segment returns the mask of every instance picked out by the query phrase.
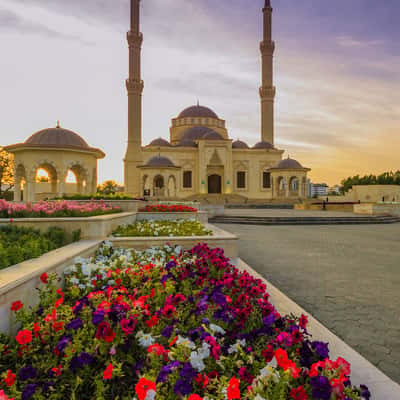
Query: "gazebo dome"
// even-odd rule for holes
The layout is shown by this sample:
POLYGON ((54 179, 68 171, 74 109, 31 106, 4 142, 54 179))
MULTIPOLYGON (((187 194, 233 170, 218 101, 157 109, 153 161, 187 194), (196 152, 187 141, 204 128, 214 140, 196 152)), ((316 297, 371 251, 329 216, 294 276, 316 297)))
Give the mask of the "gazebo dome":
POLYGON ((197 147, 196 143, 192 140, 188 139, 184 139, 180 141, 177 146, 180 147, 197 147))
POLYGON ((253 149, 274 149, 274 147, 271 143, 264 141, 263 141, 256 143, 253 147, 253 149))
POLYGON ((232 148, 235 149, 249 149, 249 146, 244 142, 240 140, 237 140, 232 143, 232 148))
POLYGON ((164 156, 154 156, 147 162, 145 166, 148 167, 162 168, 162 167, 166 168, 171 167, 175 167, 174 163, 168 158, 164 156))
POLYGON ((297 160, 289 158, 288 158, 279 162, 274 168, 277 169, 304 169, 304 168, 297 160))
POLYGON ((81 136, 74 132, 60 127, 58 124, 56 128, 49 128, 38 131, 28 138, 25 142, 26 145, 42 146, 47 147, 70 147, 81 148, 86 150, 89 149, 89 146, 85 140, 81 136))
POLYGON ((179 114, 178 118, 193 117, 201 117, 218 118, 217 114, 214 111, 207 107, 198 105, 194 105, 189 107, 185 109, 179 114))
POLYGON ((166 140, 160 137, 160 138, 155 139, 147 146, 162 147, 171 147, 171 144, 166 140))

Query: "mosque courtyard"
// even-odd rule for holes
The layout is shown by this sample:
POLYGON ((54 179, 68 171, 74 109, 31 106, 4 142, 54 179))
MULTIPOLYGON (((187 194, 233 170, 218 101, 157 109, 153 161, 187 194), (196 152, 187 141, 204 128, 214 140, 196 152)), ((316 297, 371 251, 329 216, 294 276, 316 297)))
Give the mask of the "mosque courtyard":
MULTIPOLYGON (((400 382, 400 299, 399 295, 400 277, 400 224, 385 225, 321 226, 258 226, 221 224, 220 227, 239 236, 239 247, 240 257, 273 284, 321 322, 395 381, 400 382)), ((253 210, 252 215, 258 212, 253 210)))

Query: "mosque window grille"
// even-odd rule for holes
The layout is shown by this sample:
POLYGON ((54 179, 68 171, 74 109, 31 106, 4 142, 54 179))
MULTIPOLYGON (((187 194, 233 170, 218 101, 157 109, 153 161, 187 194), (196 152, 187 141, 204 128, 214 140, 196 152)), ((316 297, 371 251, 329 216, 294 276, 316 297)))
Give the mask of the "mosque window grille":
POLYGON ((236 178, 236 185, 237 189, 245 189, 246 187, 246 172, 244 171, 237 171, 236 178))
POLYGON ((192 171, 184 171, 183 174, 183 188, 189 189, 192 188, 192 171))

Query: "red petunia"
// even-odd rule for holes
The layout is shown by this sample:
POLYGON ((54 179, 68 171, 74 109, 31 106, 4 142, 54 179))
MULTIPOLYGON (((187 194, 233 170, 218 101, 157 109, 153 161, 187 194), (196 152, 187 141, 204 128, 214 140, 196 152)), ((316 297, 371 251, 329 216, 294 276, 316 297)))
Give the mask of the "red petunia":
POLYGON ((299 326, 303 329, 305 329, 308 323, 308 317, 306 315, 302 314, 299 320, 299 326))
POLYGON ((156 391, 156 386, 155 382, 148 380, 145 378, 141 378, 135 387, 135 390, 139 400, 145 400, 147 395, 147 392, 151 390, 156 391))
POLYGON ((110 343, 113 341, 116 335, 111 328, 108 322, 104 321, 98 325, 98 326, 96 334, 96 338, 98 339, 102 339, 107 342, 110 343))
POLYGON ((240 382, 240 380, 234 377, 232 377, 228 383, 227 392, 227 394, 228 400, 235 399, 240 399, 241 397, 239 386, 240 382))
POLYGON ((191 394, 188 399, 189 400, 203 400, 203 398, 196 394, 191 394))
POLYGON ((9 387, 13 386, 15 382, 16 375, 11 372, 9 369, 6 378, 4 380, 5 384, 9 387))
POLYGON ((146 321, 146 325, 150 328, 158 324, 158 317, 155 315, 153 315, 153 316, 150 320, 146 321))
POLYGON ((21 301, 15 301, 17 302, 13 302, 11 306, 11 311, 17 312, 18 311, 23 307, 23 303, 22 305, 21 301))
POLYGON ((291 389, 290 395, 293 400, 308 400, 308 396, 305 390, 301 385, 300 387, 291 389))
POLYGON ((112 378, 113 367, 112 363, 109 363, 109 364, 106 369, 103 373, 103 380, 108 380, 112 378))
POLYGON ((24 345, 29 343, 32 342, 32 332, 29 330, 23 330, 19 331, 16 337, 17 342, 21 345, 24 345))
POLYGON ((40 277, 40 280, 45 284, 49 283, 48 282, 48 277, 47 273, 43 273, 40 277))

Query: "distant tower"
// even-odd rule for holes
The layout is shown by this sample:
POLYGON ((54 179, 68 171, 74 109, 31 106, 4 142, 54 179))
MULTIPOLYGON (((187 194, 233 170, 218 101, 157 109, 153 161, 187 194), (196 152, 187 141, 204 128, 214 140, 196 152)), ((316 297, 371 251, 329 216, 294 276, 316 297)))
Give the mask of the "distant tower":
POLYGON ((274 110, 275 88, 273 85, 273 56, 275 48, 275 44, 272 40, 272 10, 270 0, 265 0, 265 5, 263 9, 264 20, 263 23, 263 40, 260 45, 260 47, 262 58, 262 86, 260 87, 261 109, 261 140, 269 143, 274 144, 274 110))
POLYGON ((130 30, 127 34, 127 38, 129 46, 129 77, 126 81, 126 86, 128 94, 128 142, 127 149, 124 161, 125 173, 125 191, 130 194, 135 195, 141 195, 140 173, 138 167, 142 162, 142 153, 141 149, 142 143, 142 95, 144 84, 141 78, 141 49, 143 41, 143 36, 140 30, 140 0, 131 0, 131 25, 130 30))

